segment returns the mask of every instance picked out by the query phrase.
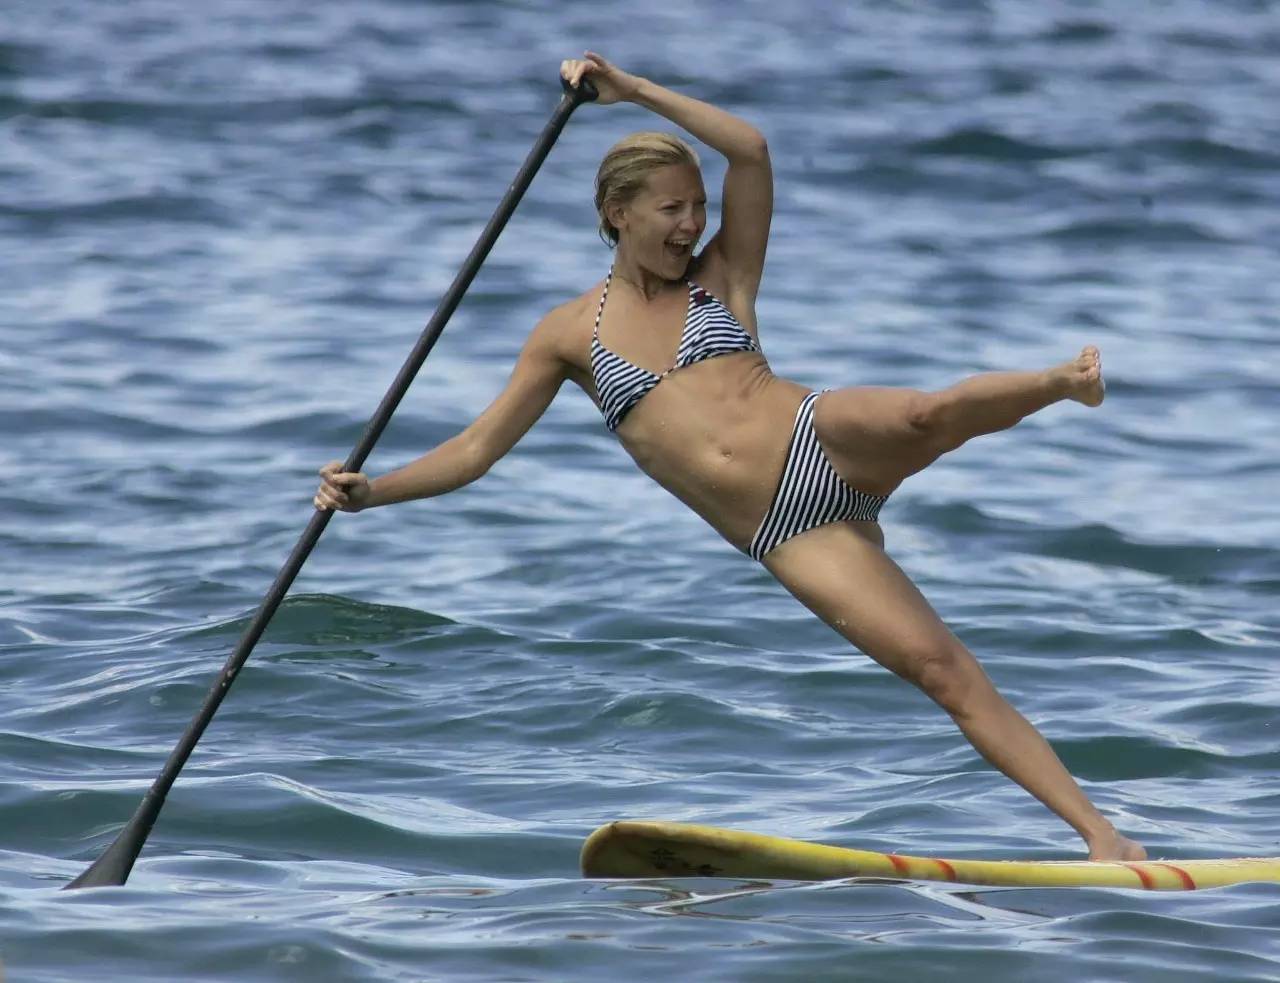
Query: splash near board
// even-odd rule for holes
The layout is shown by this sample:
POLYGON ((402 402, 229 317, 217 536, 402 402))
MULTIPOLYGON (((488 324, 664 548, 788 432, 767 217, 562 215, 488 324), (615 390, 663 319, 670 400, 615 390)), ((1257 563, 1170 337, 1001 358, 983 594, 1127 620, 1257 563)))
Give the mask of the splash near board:
POLYGON ((991 886, 1054 887, 1116 887, 1151 890, 1182 891, 1259 881, 1280 882, 1280 858, 1254 858, 1127 862, 950 860, 899 855, 837 847, 714 827, 661 821, 616 821, 596 829, 584 844, 580 857, 583 876, 632 878, 701 876, 758 879, 828 880, 855 877, 879 877, 991 886))

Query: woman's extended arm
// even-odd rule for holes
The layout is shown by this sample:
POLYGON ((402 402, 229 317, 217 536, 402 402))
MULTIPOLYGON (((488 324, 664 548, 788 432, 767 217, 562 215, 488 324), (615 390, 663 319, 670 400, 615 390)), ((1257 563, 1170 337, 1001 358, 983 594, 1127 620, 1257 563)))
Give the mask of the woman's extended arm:
POLYGON ((747 304, 754 304, 763 270, 773 206, 773 178, 767 143, 762 133, 750 123, 712 105, 675 92, 643 78, 629 74, 593 52, 586 52, 585 60, 564 61, 560 72, 575 87, 584 76, 589 76, 600 92, 599 104, 628 100, 663 116, 725 156, 728 166, 724 180, 720 229, 703 250, 703 263, 721 264, 732 292, 747 304))
POLYGON ((462 432, 406 466, 370 481, 364 474, 341 472, 341 462, 335 461, 320 469, 323 481, 313 500, 316 508, 355 512, 368 508, 445 494, 476 480, 511 449, 545 411, 567 377, 567 365, 558 354, 557 315, 554 311, 535 328, 519 357, 506 387, 482 414, 462 432))

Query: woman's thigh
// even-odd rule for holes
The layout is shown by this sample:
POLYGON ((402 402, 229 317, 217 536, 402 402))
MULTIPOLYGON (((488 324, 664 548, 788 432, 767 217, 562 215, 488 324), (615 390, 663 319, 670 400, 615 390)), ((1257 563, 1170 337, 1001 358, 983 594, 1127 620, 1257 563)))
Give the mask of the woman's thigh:
POLYGON ((852 486, 869 494, 889 494, 907 477, 921 470, 938 457, 939 449, 929 433, 920 427, 918 422, 932 395, 916 390, 881 387, 854 387, 824 392, 814 406, 814 429, 820 443, 838 474, 852 486))
POLYGON ((786 542, 764 557, 764 566, 802 603, 863 652, 888 669, 923 688, 942 702, 943 691, 964 688, 985 676, 971 654, 951 632, 905 573, 871 538, 840 522, 813 529, 786 542))

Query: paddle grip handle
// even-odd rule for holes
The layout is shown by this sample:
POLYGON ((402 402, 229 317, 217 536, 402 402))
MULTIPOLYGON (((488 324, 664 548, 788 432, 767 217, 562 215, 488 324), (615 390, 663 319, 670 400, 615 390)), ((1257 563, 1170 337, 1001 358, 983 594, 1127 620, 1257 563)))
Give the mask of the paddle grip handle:
POLYGON ((561 76, 560 80, 562 88, 566 94, 575 101, 575 105, 596 100, 599 94, 598 90, 590 80, 585 77, 580 80, 579 86, 575 87, 561 76))

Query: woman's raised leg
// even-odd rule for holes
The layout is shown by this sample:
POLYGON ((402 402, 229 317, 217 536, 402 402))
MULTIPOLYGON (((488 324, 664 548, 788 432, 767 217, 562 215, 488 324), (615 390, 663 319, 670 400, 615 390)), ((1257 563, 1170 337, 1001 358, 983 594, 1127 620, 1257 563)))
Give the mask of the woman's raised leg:
POLYGON ((814 430, 837 472, 854 487, 871 494, 886 494, 911 475, 924 469, 941 455, 957 448, 974 437, 1010 428, 1025 417, 1056 402, 1069 398, 1093 407, 1102 403, 1104 394, 1099 350, 1089 345, 1076 359, 1039 372, 999 372, 979 374, 938 392, 872 387, 856 387, 824 393, 815 406, 814 430))
POLYGON ((790 539, 766 556, 763 564, 799 600, 868 656, 923 690, 948 713, 982 756, 1072 826, 1088 844, 1090 860, 1137 860, 1145 858, 1143 847, 1124 837, 1096 810, 1041 734, 998 693, 974 657, 944 624, 911 581, 873 539, 874 528, 859 534, 856 523, 832 523, 790 539))

